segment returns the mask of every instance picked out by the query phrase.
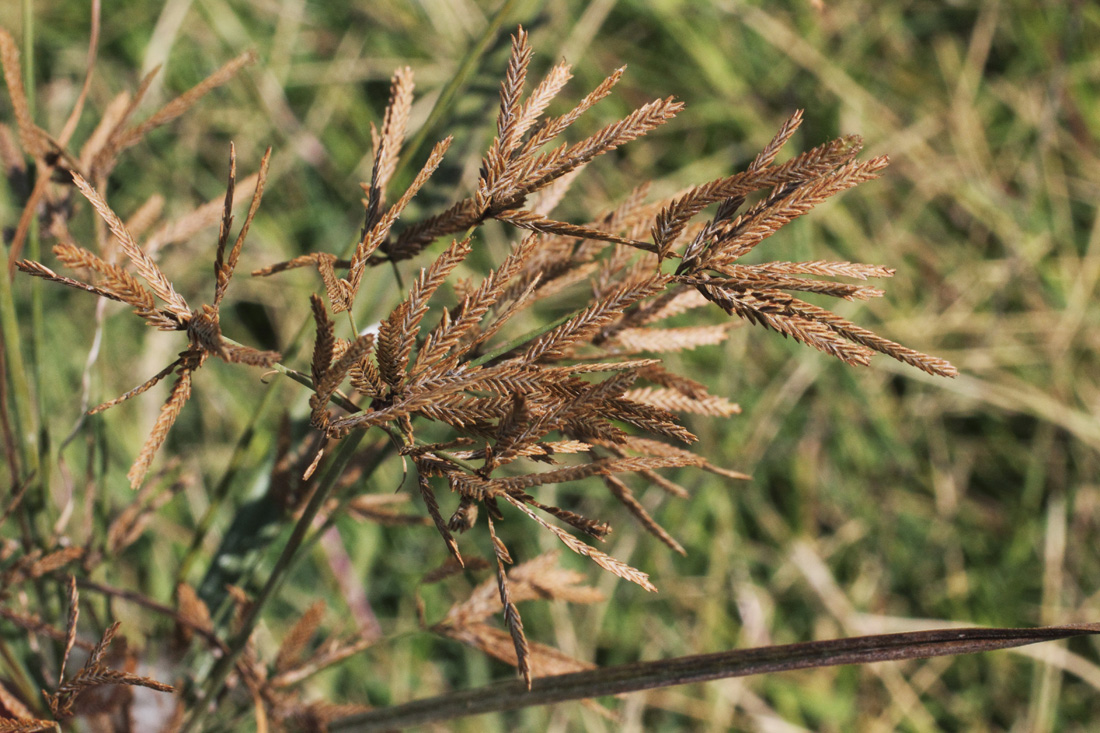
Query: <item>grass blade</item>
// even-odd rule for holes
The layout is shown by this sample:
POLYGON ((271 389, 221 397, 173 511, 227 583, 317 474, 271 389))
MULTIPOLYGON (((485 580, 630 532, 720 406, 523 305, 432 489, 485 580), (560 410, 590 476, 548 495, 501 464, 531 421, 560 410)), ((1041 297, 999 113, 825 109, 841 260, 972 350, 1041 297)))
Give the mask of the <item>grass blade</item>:
POLYGON ((381 731, 450 720, 460 717, 720 679, 813 668, 975 653, 1100 633, 1100 623, 1025 629, 1011 628, 950 629, 858 637, 738 650, 622 665, 535 679, 529 691, 521 680, 501 683, 362 713, 330 722, 330 731, 381 731))

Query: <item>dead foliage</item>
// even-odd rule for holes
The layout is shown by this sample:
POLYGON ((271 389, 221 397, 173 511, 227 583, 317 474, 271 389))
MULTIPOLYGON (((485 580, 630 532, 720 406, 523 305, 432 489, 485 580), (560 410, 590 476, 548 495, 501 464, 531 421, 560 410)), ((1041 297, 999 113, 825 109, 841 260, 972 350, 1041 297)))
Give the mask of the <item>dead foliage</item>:
MULTIPOLYGON (((730 320, 698 323, 694 316, 705 308, 765 327, 856 366, 878 352, 934 375, 954 376, 950 363, 892 342, 803 298, 808 296, 860 300, 884 295, 865 281, 895 274, 879 265, 821 261, 744 264, 741 260, 788 223, 833 196, 880 175, 887 158, 860 159, 858 137, 837 139, 777 163, 778 155, 802 122, 796 111, 746 170, 696 186, 666 200, 651 201, 643 184, 618 208, 587 221, 567 222, 552 213, 576 176, 591 162, 671 121, 684 107, 672 98, 656 99, 572 143, 573 125, 613 90, 624 72, 617 69, 561 116, 545 115, 572 75, 562 62, 527 93, 531 49, 524 29, 515 32, 494 134, 471 194, 416 222, 399 221, 442 163, 453 138, 437 142, 404 192, 391 191, 415 95, 411 68, 396 71, 380 128, 373 127, 373 163, 359 236, 344 253, 312 252, 253 272, 266 277, 304 266, 317 268, 323 293, 309 300, 315 336, 308 372, 282 364, 280 354, 236 343, 222 334, 221 307, 264 192, 271 151, 264 155, 256 175, 238 185, 235 148, 230 147, 226 196, 157 228, 163 199, 153 197, 125 221, 105 200, 106 182, 120 154, 238 72, 253 56, 238 58, 139 123, 132 121, 153 76, 111 105, 81 150, 69 148, 69 128, 55 139, 31 120, 13 38, 0 28, 0 53, 22 154, 10 134, 0 135, 0 152, 10 173, 28 157, 38 169, 11 250, 11 264, 23 273, 127 305, 147 326, 185 333, 187 344, 172 363, 132 390, 89 410, 99 412, 144 393, 172 374, 176 381, 126 477, 138 490, 192 392, 193 373, 212 356, 234 365, 273 368, 309 386, 311 438, 291 447, 289 428, 281 430, 271 498, 308 527, 307 502, 320 502, 326 522, 340 515, 390 524, 433 525, 450 558, 425 584, 495 565, 495 573, 427 629, 516 666, 528 689, 537 677, 583 671, 592 665, 528 639, 518 605, 535 599, 590 603, 602 597, 549 554, 518 565, 498 531, 506 520, 530 521, 603 569, 653 592, 650 576, 598 549, 611 524, 539 499, 545 485, 579 482, 604 487, 642 528, 678 553, 685 550, 637 493, 647 483, 682 498, 689 492, 661 471, 693 467, 738 480, 748 476, 711 463, 688 448, 696 439, 681 416, 732 417, 741 408, 666 364, 663 355, 720 344, 730 333, 730 320), (396 513, 388 499, 355 494, 370 466, 349 461, 343 480, 317 480, 331 446, 369 432, 395 447, 413 476, 427 516, 396 513), (211 303, 192 308, 157 262, 157 251, 219 220, 211 303), (354 326, 371 268, 424 256, 439 239, 444 242, 373 330, 354 326), (517 230, 509 250, 492 269, 478 273, 471 264, 479 226, 493 219, 517 230), (18 255, 30 221, 41 209, 50 213, 43 229, 54 238, 53 257, 77 277, 18 255), (78 243, 68 230, 68 216, 80 207, 74 189, 99 217, 99 241, 78 243), (495 562, 463 556, 459 536, 483 523, 495 562), (234 203, 251 197, 244 224, 230 244, 234 203), (446 512, 437 493, 453 494, 446 512), (503 629, 487 621, 501 612, 503 629)), ((306 700, 303 681, 375 643, 364 630, 325 634, 332 615, 321 601, 308 606, 270 657, 252 635, 258 600, 231 587, 232 621, 222 623, 196 590, 181 582, 173 607, 98 585, 98 590, 172 618, 182 645, 202 644, 232 664, 232 682, 247 692, 261 727, 294 723, 314 730, 353 710, 306 700)), ((79 701, 107 686, 173 688, 134 671, 136 655, 125 649, 120 670, 106 663, 119 624, 109 625, 79 671, 64 675, 70 650, 83 644, 76 634, 79 606, 74 580, 67 626, 62 631, 23 612, 4 609, 4 616, 28 631, 63 643, 58 685, 44 698, 55 721, 77 715, 79 701)), ((38 582, 82 558, 90 566, 135 544, 152 516, 183 484, 142 492, 112 521, 104 543, 24 549, 0 566, 4 589, 38 582)), ((2 730, 38 730, 54 724, 5 704, 14 719, 0 722, 2 730)), ((97 710, 125 710, 126 699, 101 697, 97 710)))

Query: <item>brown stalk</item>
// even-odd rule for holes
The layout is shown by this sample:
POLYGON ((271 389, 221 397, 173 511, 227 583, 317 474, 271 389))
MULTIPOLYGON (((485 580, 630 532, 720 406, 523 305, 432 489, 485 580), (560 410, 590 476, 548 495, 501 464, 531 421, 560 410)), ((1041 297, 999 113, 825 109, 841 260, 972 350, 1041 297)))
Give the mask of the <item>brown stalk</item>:
POLYGON ((504 682, 354 715, 329 722, 329 730, 382 731, 468 716, 708 681, 802 669, 976 653, 1100 633, 1100 623, 1075 626, 1058 626, 1029 629, 954 629, 860 637, 739 650, 614 666, 550 677, 535 678, 529 690, 521 681, 504 682))
POLYGON ((63 148, 67 146, 79 122, 90 87, 97 54, 100 34, 101 0, 92 0, 90 29, 89 34, 89 45, 85 68, 85 76, 79 94, 71 112, 65 123, 61 132, 58 137, 58 143, 63 148))

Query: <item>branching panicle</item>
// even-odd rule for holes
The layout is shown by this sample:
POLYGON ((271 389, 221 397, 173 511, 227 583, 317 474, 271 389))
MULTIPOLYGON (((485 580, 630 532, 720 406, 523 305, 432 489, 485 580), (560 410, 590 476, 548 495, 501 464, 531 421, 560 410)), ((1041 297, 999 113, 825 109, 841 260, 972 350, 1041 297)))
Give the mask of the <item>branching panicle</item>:
MULTIPOLYGON (((720 345, 738 320, 703 323, 700 308, 762 326, 855 365, 866 365, 877 352, 936 375, 955 376, 950 363, 902 346, 801 297, 863 301, 885 293, 863 281, 895 274, 879 265, 828 261, 743 261, 788 223, 850 187, 876 178, 888 164, 885 156, 859 160, 860 138, 843 137, 777 163, 802 123, 801 110, 791 116, 745 170, 688 189, 665 201, 650 201, 645 181, 617 208, 586 221, 566 222, 554 210, 580 172, 596 159, 666 124, 684 108, 671 97, 654 99, 577 141, 564 141, 576 121, 613 90, 624 70, 615 71, 564 115, 543 117, 571 77, 570 66, 558 63, 524 99, 532 53, 526 30, 516 30, 500 94, 496 126, 472 193, 417 222, 398 224, 414 198, 430 184, 454 138, 437 143, 410 185, 387 207, 387 188, 396 176, 413 104, 412 71, 395 71, 381 127, 371 126, 373 152, 362 230, 343 256, 315 251, 252 272, 256 276, 316 266, 326 295, 308 297, 315 331, 308 373, 279 364, 280 354, 235 343, 223 334, 221 307, 264 193, 272 150, 267 148, 255 177, 237 185, 236 149, 231 144, 226 195, 139 241, 165 203, 153 197, 127 223, 106 203, 107 177, 119 154, 254 60, 246 53, 139 124, 131 122, 154 77, 147 74, 133 95, 118 97, 77 158, 32 122, 12 37, 0 28, 0 55, 22 147, 47 177, 36 182, 17 228, 17 243, 25 237, 55 170, 66 174, 109 231, 97 250, 78 245, 63 220, 50 226, 56 259, 88 281, 63 276, 38 261, 20 260, 12 246, 12 264, 28 275, 127 304, 148 326, 185 333, 187 344, 172 363, 139 386, 88 411, 94 414, 141 394, 175 374, 169 393, 126 478, 139 488, 192 392, 193 375, 209 358, 272 369, 309 387, 309 437, 290 459, 292 411, 277 452, 277 475, 285 480, 295 462, 308 463, 292 505, 302 516, 257 609, 265 603, 313 525, 324 543, 334 522, 345 516, 435 526, 451 560, 432 580, 492 565, 469 550, 464 557, 457 537, 485 520, 497 575, 431 627, 420 609, 422 627, 475 646, 516 666, 528 689, 544 669, 582 669, 585 664, 527 639, 517 604, 537 597, 589 602, 599 595, 541 559, 517 566, 497 530, 508 520, 531 521, 607 571, 654 592, 650 576, 576 538, 604 541, 612 525, 546 499, 548 485, 585 481, 604 488, 646 530, 677 553, 686 550, 657 520, 635 485, 654 484, 670 496, 685 497, 689 491, 660 471, 692 467, 737 480, 747 476, 712 464, 684 447, 697 439, 679 416, 732 417, 741 407, 664 363, 664 354, 720 345), (211 302, 192 309, 157 263, 156 250, 219 221, 211 302), (390 446, 413 473, 426 516, 388 513, 353 491, 390 446), (390 311, 368 330, 356 327, 367 268, 414 258, 445 235, 453 239, 397 296, 382 287, 370 299, 390 311), (482 266, 505 239, 475 235, 491 219, 515 235, 495 270, 482 266), (231 244, 233 206, 250 196, 246 219, 231 244), (352 456, 360 436, 378 427, 377 445, 352 456), (484 621, 501 611, 506 632, 484 621)), ((322 604, 311 605, 289 631, 269 667, 249 643, 260 614, 237 588, 238 624, 229 643, 221 641, 205 599, 181 582, 177 621, 217 649, 220 683, 234 673, 258 705, 288 714, 284 688, 372 643, 381 633, 306 653, 324 617, 322 604)), ((55 718, 68 717, 79 690, 109 684, 171 688, 102 663, 117 627, 110 627, 80 672, 65 679, 65 662, 75 643, 78 612, 74 580, 68 627, 58 634, 64 650, 58 689, 48 699, 55 718)), ((84 555, 71 547, 10 564, 0 574, 6 585, 38 578, 84 555)), ((132 544, 139 521, 137 509, 117 521, 112 548, 132 544)), ((299 704, 295 711, 323 728, 325 714, 299 704)), ((6 138, 0 129, 0 156, 7 166, 6 138)))

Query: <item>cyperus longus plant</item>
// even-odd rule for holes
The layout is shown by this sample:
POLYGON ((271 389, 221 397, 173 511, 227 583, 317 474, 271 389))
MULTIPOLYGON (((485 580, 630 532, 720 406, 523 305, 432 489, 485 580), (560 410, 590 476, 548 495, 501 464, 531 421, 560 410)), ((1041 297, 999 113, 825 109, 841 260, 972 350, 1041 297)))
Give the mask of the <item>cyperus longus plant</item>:
MULTIPOLYGON (((405 191, 393 191, 415 92, 410 68, 395 72, 382 124, 373 130, 373 167, 364 191, 362 232, 344 251, 314 251, 251 273, 266 278, 301 266, 317 269, 318 291, 300 305, 313 323, 310 363, 235 342, 223 334, 222 306, 264 193, 270 149, 254 177, 238 185, 234 149, 230 147, 226 195, 176 225, 152 229, 150 211, 122 218, 106 200, 106 181, 119 154, 251 61, 243 56, 142 123, 129 122, 152 77, 112 107, 79 153, 69 150, 70 129, 54 138, 29 116, 13 39, 0 29, 0 48, 23 154, 35 160, 39 173, 10 246, 13 266, 28 275, 123 303, 151 327, 185 334, 177 359, 137 387, 88 411, 99 412, 143 393, 174 374, 169 394, 127 474, 137 499, 84 543, 73 546, 60 530, 41 547, 31 537, 4 547, 0 612, 21 629, 64 643, 55 684, 42 710, 26 677, 11 673, 20 695, 0 698, 1 730, 40 730, 79 713, 71 699, 80 690, 116 685, 173 689, 151 678, 113 670, 103 661, 118 625, 110 625, 79 674, 65 678, 65 662, 78 639, 79 588, 128 600, 171 619, 196 660, 194 668, 171 672, 185 681, 164 730, 197 729, 216 707, 248 708, 266 725, 395 726, 499 706, 532 704, 773 669, 955 653, 1042 640, 1071 632, 916 635, 761 650, 752 659, 693 660, 690 666, 627 670, 620 687, 597 686, 589 663, 528 639, 517 604, 537 598, 589 603, 603 598, 579 573, 559 567, 553 552, 518 564, 497 530, 503 521, 529 521, 613 575, 654 591, 649 575, 597 548, 612 525, 544 499, 544 487, 577 482, 583 492, 604 488, 645 530, 677 553, 686 550, 640 501, 629 474, 686 500, 690 493, 661 470, 691 466, 733 481, 748 477, 690 449, 696 438, 680 420, 686 414, 728 418, 739 406, 664 363, 663 354, 721 344, 739 320, 763 326, 853 365, 867 365, 876 351, 936 376, 955 376, 952 364, 890 341, 805 298, 819 295, 853 301, 884 295, 865 281, 894 275, 888 267, 847 262, 745 259, 783 226, 839 192, 879 176, 887 158, 860 159, 860 138, 846 136, 776 162, 803 119, 796 111, 743 171, 652 201, 643 182, 615 209, 584 222, 568 222, 554 214, 576 176, 597 158, 665 124, 684 109, 673 97, 654 100, 578 141, 564 142, 575 122, 611 92, 624 72, 619 68, 563 115, 546 114, 572 76, 561 62, 528 91, 529 44, 525 30, 517 30, 501 91, 495 131, 471 193, 415 222, 401 218, 447 156, 452 137, 437 142, 405 191), (378 642, 386 630, 374 627, 309 648, 324 618, 324 602, 312 604, 265 662, 252 633, 294 562, 341 516, 432 525, 444 543, 424 583, 494 566, 496 573, 434 621, 422 615, 422 630, 466 643, 516 667, 523 681, 508 692, 461 706, 445 699, 402 719, 305 699, 302 685, 314 674, 378 642), (149 473, 193 391, 193 374, 209 358, 292 378, 309 389, 309 436, 296 446, 282 430, 268 494, 290 531, 259 590, 192 588, 182 570, 172 606, 92 580, 94 569, 136 540, 164 500, 148 492, 149 473), (192 308, 156 260, 164 243, 185 238, 217 220, 221 226, 213 248, 212 303, 192 308), (426 261, 375 327, 360 328, 370 269, 416 259, 426 261), (396 513, 369 479, 380 461, 390 454, 405 465, 427 517, 396 513), (64 568, 71 572, 65 628, 39 618, 16 588, 42 588, 64 568), (470 256, 485 245, 480 228, 492 220, 511 227, 511 245, 491 270, 477 272, 470 256), (75 275, 60 275, 51 262, 19 255, 41 207, 54 258, 75 275), (102 221, 97 243, 77 241, 67 226, 82 197, 102 221), (234 203, 250 195, 252 204, 231 246, 234 203), (717 312, 714 319, 677 319, 688 312, 717 312), (221 693, 232 688, 247 690, 248 702, 221 693), (479 554, 478 537, 486 537, 490 553, 479 554)), ((14 494, 3 515, 34 524, 19 500, 36 479, 30 465, 13 465, 14 494)), ((94 715, 130 715, 130 700, 104 697, 94 715)), ((371 307, 391 293, 370 290, 371 307)))

